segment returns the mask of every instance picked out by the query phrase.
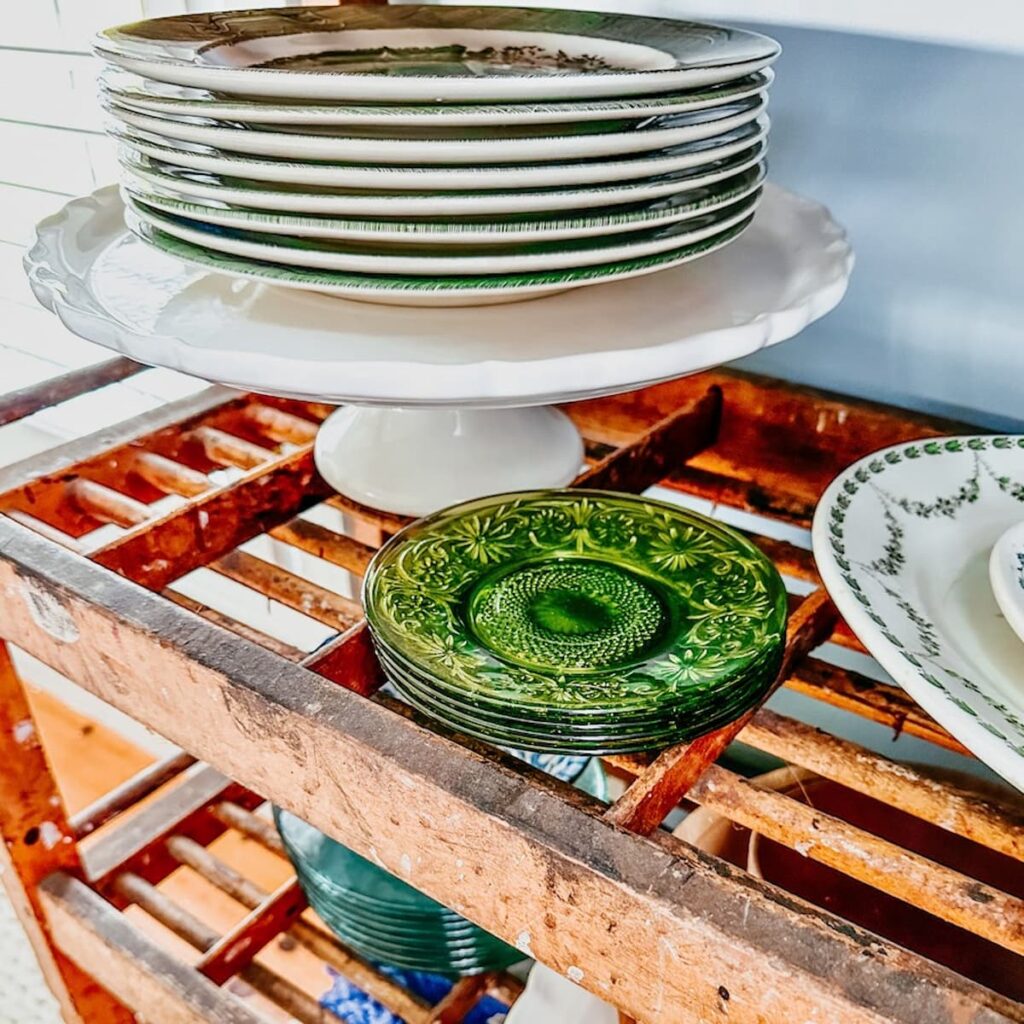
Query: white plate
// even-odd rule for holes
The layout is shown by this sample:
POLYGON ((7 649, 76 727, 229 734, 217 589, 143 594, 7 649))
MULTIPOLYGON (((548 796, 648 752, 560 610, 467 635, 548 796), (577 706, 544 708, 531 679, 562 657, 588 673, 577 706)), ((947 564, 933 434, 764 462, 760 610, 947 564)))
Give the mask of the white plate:
MULTIPOLYGON (((1024 521, 1011 527, 1001 536, 993 547, 989 563, 990 581, 996 601, 1007 622, 1019 638, 1024 642, 1024 521)), ((1024 660, 1024 646, 1019 655, 1024 660)))
POLYGON ((606 236, 687 221, 714 212, 751 195, 764 181, 765 169, 763 163, 708 188, 694 189, 618 211, 566 210, 543 218, 513 217, 492 220, 447 218, 438 220, 384 218, 362 219, 300 215, 264 211, 215 202, 199 203, 184 201, 129 172, 122 183, 131 197, 167 214, 222 227, 302 238, 430 244, 447 246, 472 244, 488 246, 606 236))
POLYGON ((689 265, 515 305, 429 311, 353 303, 309 292, 270 286, 197 269, 142 243, 125 229, 122 204, 114 186, 74 201, 39 225, 38 238, 26 260, 35 293, 74 333, 146 363, 169 367, 246 390, 331 402, 377 403, 387 405, 499 407, 548 404, 616 392, 706 369, 791 337, 837 304, 846 288, 853 258, 843 232, 823 207, 768 184, 755 223, 734 243, 689 265))
POLYGON ((515 164, 500 166, 445 166, 429 167, 377 166, 370 164, 301 162, 276 159, 236 156, 222 150, 186 142, 172 142, 135 129, 111 129, 111 134, 146 156, 178 166, 228 176, 295 185, 390 190, 502 190, 564 187, 569 185, 600 184, 653 176, 697 167, 741 152, 768 134, 768 117, 763 117, 718 137, 682 145, 652 154, 644 154, 615 159, 542 164, 515 164))
POLYGON ((776 58, 781 48, 772 39, 750 32, 701 23, 584 11, 419 5, 356 5, 196 14, 138 22, 101 32, 95 43, 97 54, 129 71, 161 81, 247 96, 416 102, 491 100, 517 101, 632 95, 695 88, 733 80, 764 68, 776 58), (348 52, 360 56, 359 70, 340 70, 337 55, 348 52), (415 51, 415 60, 405 60, 401 51, 415 51))
MULTIPOLYGON (((465 255, 451 255, 444 251, 413 254, 405 247, 383 252, 375 244, 276 237, 255 232, 216 228, 212 230, 152 211, 129 198, 129 211, 142 222, 174 237, 212 251, 267 263, 343 273, 434 277, 442 275, 484 275, 531 274, 645 259, 705 241, 742 223, 754 213, 760 197, 758 193, 721 211, 705 215, 688 222, 651 229, 632 235, 525 244, 517 248, 524 251, 494 253, 477 249, 465 255)), ((134 227, 133 217, 126 218, 130 227, 134 227)))
POLYGON ((101 93, 125 108, 166 116, 193 116, 251 124, 359 126, 423 127, 427 128, 573 124, 598 121, 627 122, 662 115, 695 111, 741 100, 766 90, 775 76, 770 68, 734 82, 691 91, 648 96, 625 97, 557 103, 499 104, 448 104, 432 103, 401 105, 336 103, 325 105, 306 102, 283 103, 226 98, 210 92, 147 79, 109 67, 100 76, 101 93))
POLYGON ((979 437, 937 438, 891 447, 864 458, 840 474, 821 498, 813 524, 814 551, 821 576, 838 609, 866 648, 919 704, 977 756, 1015 786, 1024 791, 1024 648, 999 612, 989 583, 988 564, 993 544, 1004 531, 1024 517, 1024 437, 979 437))
POLYGON ((393 137, 336 136, 335 129, 302 128, 290 132, 227 126, 198 119, 183 120, 140 114, 111 105, 106 110, 119 123, 157 138, 187 142, 232 152, 280 159, 399 164, 503 164, 535 161, 546 162, 613 157, 656 150, 717 137, 749 123, 765 112, 766 98, 762 95, 708 110, 653 118, 625 132, 587 132, 579 134, 554 134, 526 137, 416 139, 393 137))
POLYGON ((763 139, 728 158, 686 170, 631 181, 618 185, 527 191, 495 192, 396 192, 374 193, 297 186, 272 188, 258 181, 226 177, 202 171, 179 169, 124 147, 121 154, 122 164, 130 175, 159 192, 187 200, 202 200, 255 209, 327 216, 404 217, 475 217, 501 215, 526 215, 599 208, 604 209, 660 199, 713 186, 757 165, 764 157, 768 146, 763 139))

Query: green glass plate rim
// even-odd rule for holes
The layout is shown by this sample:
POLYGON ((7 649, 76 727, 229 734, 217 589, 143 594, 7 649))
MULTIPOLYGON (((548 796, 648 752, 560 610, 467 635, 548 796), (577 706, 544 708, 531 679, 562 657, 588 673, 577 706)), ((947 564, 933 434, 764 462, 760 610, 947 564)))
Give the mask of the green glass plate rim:
MULTIPOLYGON (((488 556, 486 548, 511 517, 569 508, 592 524, 604 510, 624 509, 666 526, 664 561, 651 567, 652 554, 638 564, 635 535, 628 549, 610 549, 593 540, 592 527, 571 525, 567 539, 590 544, 609 561, 656 577, 670 587, 678 587, 695 562, 707 559, 720 569, 731 562, 740 568, 739 581, 754 589, 744 607, 735 593, 728 605, 710 609, 704 621, 718 627, 743 625, 751 633, 746 645, 724 660, 706 645, 705 680, 738 673, 778 647, 785 630, 787 603, 785 588, 772 563, 749 540, 724 525, 672 504, 605 491, 522 492, 469 502, 425 518, 396 534, 374 557, 364 578, 363 601, 370 629, 381 644, 430 676, 441 678, 459 690, 485 695, 498 693, 498 699, 523 704, 607 706, 610 673, 586 673, 591 678, 601 678, 602 699, 596 703, 586 697, 586 678, 580 696, 565 673, 556 676, 502 663, 486 652, 475 660, 459 644, 472 649, 477 640, 465 641, 465 625, 459 623, 459 604, 469 587, 496 557, 518 558, 508 547, 488 556), (715 538, 719 546, 673 548, 675 526, 715 538), (420 564, 408 569, 398 564, 421 550, 426 553, 420 564), (467 551, 453 569, 448 566, 456 546, 467 551), (422 582, 429 573, 441 575, 431 590, 422 582), (496 682, 483 676, 483 671, 500 672, 496 682), (453 572, 466 578, 446 578, 453 572), (452 532, 455 525, 465 536, 452 532)), ((668 673, 653 692, 628 693, 611 701, 617 708, 656 708, 686 697, 685 684, 700 682, 701 668, 690 663, 673 642, 671 654, 649 659, 644 667, 668 673)), ((722 585, 729 568, 699 574, 687 600, 691 604, 700 587, 707 605, 722 585)), ((565 549, 566 540, 555 537, 544 553, 565 549)), ((650 689, 651 679, 633 681, 650 689)), ((540 548, 535 528, 530 541, 540 548)), ((614 521, 607 526, 614 541, 614 521)))

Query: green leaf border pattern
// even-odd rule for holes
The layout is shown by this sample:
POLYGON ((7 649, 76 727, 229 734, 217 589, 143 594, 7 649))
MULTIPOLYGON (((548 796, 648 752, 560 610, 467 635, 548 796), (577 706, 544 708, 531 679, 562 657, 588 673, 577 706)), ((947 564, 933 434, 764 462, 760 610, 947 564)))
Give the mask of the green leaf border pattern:
MULTIPOLYGON (((932 622, 884 580, 897 576, 904 563, 902 548, 903 532, 893 512, 894 507, 916 518, 955 517, 962 508, 977 501, 985 479, 991 479, 999 489, 1024 505, 1024 483, 996 473, 984 458, 984 451, 1018 448, 1024 451, 1024 438, 997 436, 927 440, 886 451, 863 462, 849 475, 827 511, 828 542, 844 583, 882 635, 924 679, 960 711, 978 719, 978 713, 969 703, 951 691, 943 677, 975 695, 1002 718, 1018 738, 1012 738, 988 720, 977 723, 1024 758, 1024 721, 972 680, 961 675, 943 662, 944 652, 940 634, 932 622), (878 485, 886 470, 905 461, 973 451, 973 472, 951 496, 940 496, 930 503, 895 498, 878 485), (869 563, 854 562, 847 557, 845 519, 854 497, 865 487, 873 489, 882 503, 888 538, 882 555, 869 563), (916 631, 921 649, 912 650, 888 628, 885 618, 878 612, 854 570, 860 567, 901 610, 916 631)), ((1022 555, 1021 584, 1024 588, 1024 559, 1022 555)))
POLYGON ((389 647, 464 691, 488 698, 568 709, 611 703, 626 708, 705 700, 735 680, 736 672, 766 664, 780 649, 786 621, 786 591, 772 563, 739 534, 675 505, 600 493, 555 492, 549 495, 519 495, 447 518, 445 512, 390 553, 384 548, 377 566, 367 576, 365 599, 370 625, 389 647), (510 560, 522 563, 546 554, 609 560, 659 581, 687 603, 686 627, 663 653, 618 671, 547 673, 503 662, 477 647, 467 635, 460 614, 466 590, 487 571, 510 560))

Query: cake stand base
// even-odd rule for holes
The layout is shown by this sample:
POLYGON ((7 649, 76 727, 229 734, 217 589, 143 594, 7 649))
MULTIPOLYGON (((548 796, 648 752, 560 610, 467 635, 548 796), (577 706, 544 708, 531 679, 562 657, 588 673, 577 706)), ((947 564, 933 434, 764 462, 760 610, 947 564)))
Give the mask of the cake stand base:
POLYGON ((340 493, 364 505, 399 514, 420 516, 460 501, 500 492, 564 486, 572 481, 584 465, 582 438, 567 415, 552 407, 538 407, 490 410, 347 406, 332 414, 321 426, 315 445, 316 466, 326 481, 340 493))

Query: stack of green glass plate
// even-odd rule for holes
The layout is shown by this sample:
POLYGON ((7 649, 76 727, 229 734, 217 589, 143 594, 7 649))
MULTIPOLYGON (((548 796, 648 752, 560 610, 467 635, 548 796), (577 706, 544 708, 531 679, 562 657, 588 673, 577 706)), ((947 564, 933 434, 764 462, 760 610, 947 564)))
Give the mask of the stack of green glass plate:
MULTIPOLYGON (((342 941, 370 960, 408 969, 448 975, 462 975, 503 968, 522 959, 525 955, 288 812, 273 808, 278 831, 311 907, 342 941)), ((543 758, 524 754, 526 760, 600 798, 606 797, 606 782, 599 761, 576 758, 544 763, 543 758)))
POLYGON ((465 503, 423 519, 397 534, 374 558, 364 580, 364 605, 379 657, 397 691, 420 711, 463 733, 500 745, 545 751, 605 754, 649 750, 698 736, 732 721, 763 699, 779 669, 784 647, 787 604, 784 586, 772 563, 741 535, 715 521, 673 505, 627 495, 567 490, 504 495, 465 503))

